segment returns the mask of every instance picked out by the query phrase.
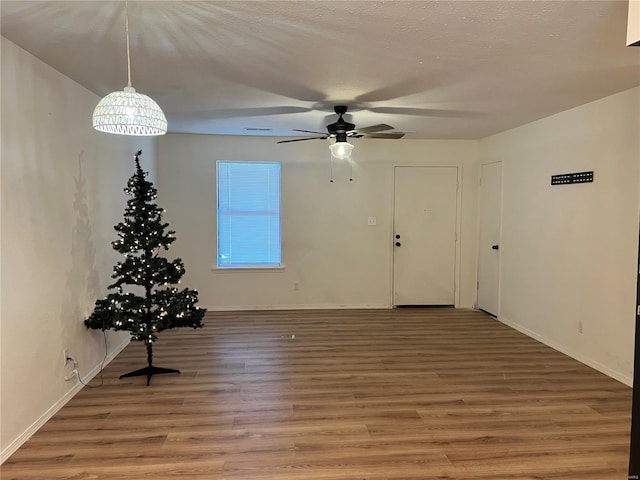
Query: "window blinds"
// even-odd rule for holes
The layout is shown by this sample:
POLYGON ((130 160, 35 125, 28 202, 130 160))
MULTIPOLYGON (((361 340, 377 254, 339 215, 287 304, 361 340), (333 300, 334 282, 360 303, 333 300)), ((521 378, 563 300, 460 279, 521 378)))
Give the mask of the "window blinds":
POLYGON ((280 221, 280 164, 276 162, 251 162, 219 161, 216 164, 217 192, 217 266, 225 267, 279 266, 281 262, 280 221))

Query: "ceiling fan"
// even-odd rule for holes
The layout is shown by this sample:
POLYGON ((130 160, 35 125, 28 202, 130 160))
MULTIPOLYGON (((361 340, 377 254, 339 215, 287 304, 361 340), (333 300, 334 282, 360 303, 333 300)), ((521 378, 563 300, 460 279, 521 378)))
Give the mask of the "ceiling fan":
POLYGON ((393 139, 401 139, 405 134, 405 132, 385 132, 389 130, 394 130, 394 127, 386 124, 379 124, 357 129, 355 124, 347 122, 343 119, 343 115, 347 112, 348 107, 343 105, 335 105, 334 110, 338 117, 337 121, 326 126, 328 133, 297 129, 293 129, 294 131, 322 135, 317 137, 298 138, 278 141, 277 143, 286 143, 318 139, 325 140, 323 139, 335 138, 338 143, 346 142, 348 137, 353 138, 359 138, 363 137, 370 138, 393 139))

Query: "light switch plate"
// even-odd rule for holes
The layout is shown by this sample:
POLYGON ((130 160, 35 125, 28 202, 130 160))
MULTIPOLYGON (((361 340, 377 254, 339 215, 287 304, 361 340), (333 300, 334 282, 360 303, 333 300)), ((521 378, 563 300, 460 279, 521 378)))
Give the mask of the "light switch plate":
POLYGON ((376 226, 377 224, 377 218, 375 217, 368 217, 367 220, 367 225, 370 226, 376 226))

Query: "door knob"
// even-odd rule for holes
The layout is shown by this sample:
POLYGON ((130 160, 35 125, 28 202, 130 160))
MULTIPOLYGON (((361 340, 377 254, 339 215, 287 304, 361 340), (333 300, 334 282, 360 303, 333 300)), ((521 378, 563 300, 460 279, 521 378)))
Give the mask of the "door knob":
POLYGON ((492 245, 491 249, 492 248, 494 250, 499 250, 499 245, 492 245))
POLYGON ((395 242, 395 246, 400 247, 401 245, 401 243, 399 242, 395 242))

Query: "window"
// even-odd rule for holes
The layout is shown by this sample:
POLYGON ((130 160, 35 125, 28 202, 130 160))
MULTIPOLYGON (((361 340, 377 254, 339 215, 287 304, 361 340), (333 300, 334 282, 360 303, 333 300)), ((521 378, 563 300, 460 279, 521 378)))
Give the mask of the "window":
POLYGON ((216 161, 217 192, 217 266, 223 268, 278 267, 281 263, 280 220, 280 164, 276 162, 252 162, 216 161))

